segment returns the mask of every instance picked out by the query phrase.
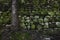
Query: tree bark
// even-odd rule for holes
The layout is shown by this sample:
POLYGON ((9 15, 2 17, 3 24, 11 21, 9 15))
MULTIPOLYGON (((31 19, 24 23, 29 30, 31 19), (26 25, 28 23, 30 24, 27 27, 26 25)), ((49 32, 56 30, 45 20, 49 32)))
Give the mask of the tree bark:
POLYGON ((18 31, 19 24, 19 20, 17 10, 17 0, 12 0, 12 15, 11 13, 12 19, 12 24, 11 22, 12 26, 12 30, 16 31, 17 29, 18 31))
POLYGON ((12 18, 11 22, 12 20, 12 22, 10 27, 6 27, 2 33, 2 40, 10 40, 11 32, 13 32, 14 30, 14 32, 18 30, 19 25, 19 21, 17 11, 17 0, 12 0, 12 4, 11 8, 12 6, 12 12, 11 14, 12 18))

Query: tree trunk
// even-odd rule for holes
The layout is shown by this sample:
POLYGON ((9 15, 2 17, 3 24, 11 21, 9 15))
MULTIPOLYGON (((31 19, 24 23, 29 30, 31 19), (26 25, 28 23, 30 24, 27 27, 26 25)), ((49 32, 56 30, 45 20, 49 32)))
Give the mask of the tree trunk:
POLYGON ((17 29, 18 31, 19 21, 17 10, 17 0, 12 0, 12 15, 11 13, 12 19, 12 30, 16 31, 17 29))
POLYGON ((10 40, 11 32, 13 32, 14 30, 14 32, 18 30, 19 23, 18 20, 19 22, 18 17, 17 10, 16 5, 17 7, 16 3, 17 5, 17 0, 12 0, 12 11, 11 15, 12 17, 12 21, 11 19, 12 22, 10 27, 6 27, 2 33, 2 40, 10 40))

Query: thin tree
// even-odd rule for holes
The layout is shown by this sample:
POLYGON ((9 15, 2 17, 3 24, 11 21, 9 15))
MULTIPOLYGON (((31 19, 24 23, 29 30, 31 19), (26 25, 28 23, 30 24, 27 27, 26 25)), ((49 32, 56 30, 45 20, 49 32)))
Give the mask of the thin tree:
POLYGON ((14 31, 18 30, 19 24, 19 20, 17 10, 17 0, 12 0, 12 15, 11 13, 12 19, 12 28, 14 31))
POLYGON ((17 29, 18 31, 19 21, 17 11, 17 0, 12 0, 12 5, 11 6, 12 10, 10 11, 12 11, 11 15, 12 19, 11 22, 12 20, 11 26, 6 26, 6 27, 2 33, 2 40, 10 40, 11 32, 14 31, 14 33, 17 29))

